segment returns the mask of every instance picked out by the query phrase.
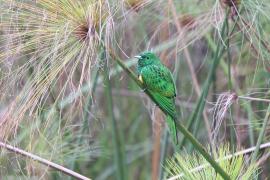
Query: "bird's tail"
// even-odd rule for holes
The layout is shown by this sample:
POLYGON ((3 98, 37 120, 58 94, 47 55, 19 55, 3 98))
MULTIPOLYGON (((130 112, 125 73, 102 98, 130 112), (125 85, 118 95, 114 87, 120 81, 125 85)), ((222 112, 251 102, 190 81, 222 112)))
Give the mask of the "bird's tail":
POLYGON ((161 95, 162 94, 151 92, 150 90, 150 92, 154 99, 156 103, 160 108, 162 110, 166 113, 166 121, 169 128, 170 133, 172 137, 174 143, 177 144, 177 136, 176 121, 175 123, 176 117, 176 112, 175 103, 173 98, 169 98, 161 95))
POLYGON ((166 117, 166 121, 169 128, 169 131, 172 137, 174 144, 178 145, 176 144, 178 144, 177 132, 175 120, 170 116, 168 114, 166 117))

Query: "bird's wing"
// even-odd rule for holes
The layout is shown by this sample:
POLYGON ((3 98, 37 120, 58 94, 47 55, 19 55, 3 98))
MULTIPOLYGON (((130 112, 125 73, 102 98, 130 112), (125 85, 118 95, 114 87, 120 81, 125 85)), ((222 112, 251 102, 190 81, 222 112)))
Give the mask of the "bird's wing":
POLYGON ((169 98, 164 96, 157 92, 152 92, 150 89, 149 92, 152 96, 161 110, 163 110, 166 114, 166 121, 169 128, 169 131, 175 144, 179 143, 178 142, 177 137, 176 120, 176 110, 175 105, 174 98, 169 98))
POLYGON ((171 97, 169 98, 175 97, 176 93, 176 91, 174 81, 171 73, 169 69, 166 67, 162 65, 150 65, 145 67, 141 69, 141 74, 143 81, 143 82, 148 89, 154 92, 157 92, 166 97, 171 97))
POLYGON ((165 111, 166 114, 170 116, 174 119, 176 119, 176 109, 175 105, 174 98, 169 98, 164 96, 158 92, 154 92, 150 90, 148 90, 149 92, 152 96, 156 102, 157 106, 159 106, 161 110, 165 111))

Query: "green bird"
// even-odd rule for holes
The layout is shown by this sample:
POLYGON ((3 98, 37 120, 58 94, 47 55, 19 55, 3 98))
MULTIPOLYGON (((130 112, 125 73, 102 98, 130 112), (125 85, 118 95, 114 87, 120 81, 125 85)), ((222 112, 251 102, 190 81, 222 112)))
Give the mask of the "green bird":
POLYGON ((176 121, 176 107, 175 105, 176 89, 172 74, 168 68, 164 65, 162 63, 158 57, 154 54, 150 52, 146 52, 134 57, 138 58, 138 64, 137 69, 138 73, 138 77, 144 87, 151 95, 155 100, 156 104, 166 113, 166 121, 173 139, 173 141, 176 145, 178 142, 177 138, 176 121))

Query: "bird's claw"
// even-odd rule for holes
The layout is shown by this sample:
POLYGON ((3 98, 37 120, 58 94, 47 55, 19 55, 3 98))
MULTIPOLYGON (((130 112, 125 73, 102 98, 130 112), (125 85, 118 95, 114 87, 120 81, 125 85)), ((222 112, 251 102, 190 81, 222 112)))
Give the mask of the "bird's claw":
POLYGON ((146 88, 141 89, 142 92, 145 92, 146 90, 146 88))

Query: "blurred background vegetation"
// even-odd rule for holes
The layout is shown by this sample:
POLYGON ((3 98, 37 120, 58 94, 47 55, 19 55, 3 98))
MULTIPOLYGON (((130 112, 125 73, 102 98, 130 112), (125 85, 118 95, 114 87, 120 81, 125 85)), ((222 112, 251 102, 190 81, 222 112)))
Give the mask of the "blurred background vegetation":
MULTIPOLYGON (((259 145, 269 141, 269 107, 270 66, 269 62, 270 6, 268 0, 255 1, 251 0, 62 0, 0 0, 0 142, 12 145, 48 160, 64 166, 85 176, 95 179, 164 179, 184 173, 179 179, 199 179, 220 178, 211 166, 204 167, 198 172, 190 172, 190 170, 207 163, 182 134, 178 132, 180 145, 173 145, 165 123, 163 114, 144 93, 127 73, 119 66, 121 62, 136 73, 136 60, 134 56, 146 51, 151 51, 157 54, 173 73, 177 89, 176 103, 179 117, 178 122, 185 126, 203 145, 215 159, 223 159, 231 154, 239 152, 240 156, 230 157, 220 163, 221 167, 234 179, 265 179, 269 177, 269 153, 267 144, 260 150, 259 145), (255 147, 249 151, 241 151, 251 147, 255 147)), ((68 177, 61 172, 43 165, 38 162, 11 152, 2 147, 0 155, 0 176, 4 179, 62 179, 68 177)))

